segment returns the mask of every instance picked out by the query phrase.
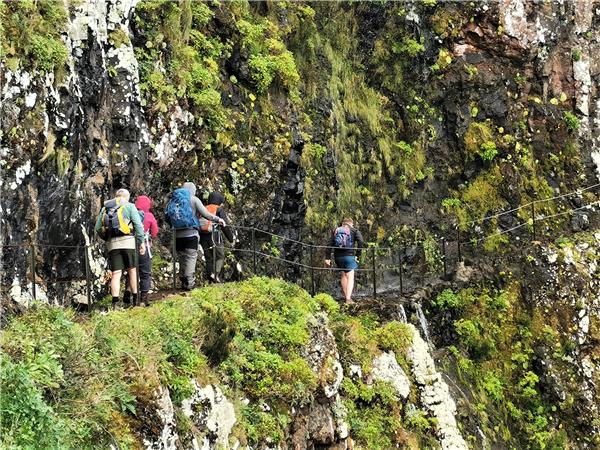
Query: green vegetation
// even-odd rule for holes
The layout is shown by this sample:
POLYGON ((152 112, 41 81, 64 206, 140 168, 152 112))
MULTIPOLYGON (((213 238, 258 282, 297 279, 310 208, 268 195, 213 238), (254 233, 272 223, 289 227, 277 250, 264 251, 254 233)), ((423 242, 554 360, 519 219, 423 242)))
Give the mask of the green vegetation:
MULTIPOLYGON (((210 37, 205 33, 207 24, 214 14, 205 3, 184 1, 178 3, 169 1, 154 0, 140 3, 136 9, 135 24, 137 33, 144 37, 144 45, 134 48, 140 69, 141 90, 151 111, 165 113, 182 98, 189 99, 195 111, 199 113, 209 129, 216 130, 224 126, 225 112, 221 103, 221 96, 217 89, 220 87, 218 60, 229 52, 230 47, 216 37, 210 37)), ((113 38, 116 46, 120 39, 113 38)))
POLYGON ((451 64, 453 60, 450 52, 444 48, 440 48, 437 60, 435 64, 430 67, 431 71, 435 73, 436 72, 442 71, 448 68, 451 64))
MULTIPOLYGON (((341 386, 343 402, 348 414, 348 419, 356 444, 366 448, 382 450, 392 448, 395 443, 403 442, 398 436, 408 437, 406 427, 416 430, 413 437, 423 441, 427 439, 426 429, 418 429, 408 420, 403 422, 400 405, 393 389, 388 383, 376 382, 368 385, 361 379, 345 377, 341 386)), ((332 310, 330 326, 335 335, 341 360, 344 366, 359 365, 364 373, 370 373, 372 360, 381 351, 393 351, 399 364, 408 372, 406 355, 412 340, 412 333, 405 324, 393 321, 383 325, 373 315, 364 315, 356 318, 332 310)))
POLYGON ((240 3, 219 5, 200 2, 151 0, 137 5, 135 21, 136 29, 146 42, 135 49, 140 66, 141 88, 152 111, 164 113, 176 104, 189 100, 194 110, 199 113, 209 130, 221 130, 228 127, 220 92, 222 85, 219 75, 224 60, 230 57, 235 43, 239 44, 248 54, 247 62, 250 69, 250 77, 258 93, 267 93, 271 85, 277 81, 286 89, 291 98, 297 98, 299 77, 293 56, 282 41, 283 31, 267 17, 254 16, 247 4, 240 3), (234 33, 233 40, 213 35, 209 32, 214 15, 218 12, 232 15, 230 34, 234 33))
POLYGON ((126 31, 122 28, 118 28, 110 33, 108 37, 109 42, 115 47, 117 48, 130 42, 129 37, 126 31))
POLYGON ((464 137, 465 146, 468 155, 480 155, 485 160, 492 160, 497 153, 496 146, 494 142, 494 135, 492 130, 492 126, 490 120, 485 122, 471 122, 464 137))
POLYGON ((63 2, 58 0, 43 0, 37 1, 26 0, 11 2, 0 2, 0 60, 5 61, 10 68, 35 69, 46 72, 61 71, 67 59, 67 50, 61 38, 61 33, 66 31, 68 15, 63 2))
POLYGON ((563 117, 567 128, 570 132, 574 132, 578 130, 580 125, 579 120, 573 113, 569 111, 565 111, 563 117))
MULTIPOLYGON (((193 393, 192 378, 202 384, 217 383, 236 406, 237 423, 234 432, 237 438, 253 446, 266 441, 278 443, 287 435, 291 408, 298 408, 313 401, 319 387, 331 381, 331 371, 314 372, 302 356, 302 349, 308 343, 314 315, 321 311, 329 313, 329 325, 335 335, 345 373, 349 364, 361 364, 364 374, 369 372, 373 358, 382 351, 393 351, 401 365, 407 370, 406 355, 413 336, 407 326, 397 322, 381 323, 372 315, 353 317, 341 312, 337 303, 324 293, 312 298, 297 286, 277 280, 255 278, 245 282, 196 290, 187 298, 171 298, 149 307, 93 315, 85 320, 66 309, 38 304, 21 317, 13 319, 2 334, 1 375, 1 444, 3 448, 94 449, 116 443, 123 449, 139 448, 142 432, 148 432, 147 415, 153 407, 158 386, 168 387, 175 406, 179 432, 185 434, 191 427, 180 408, 181 402, 193 393), (238 400, 248 398, 249 404, 238 400)), ((357 443, 367 448, 389 449, 403 426, 401 406, 388 383, 366 384, 363 380, 346 378, 342 390, 348 420, 357 443)), ((427 439, 427 432, 409 421, 418 438, 427 439)))
POLYGON ((440 310, 451 310, 455 318, 453 324, 459 343, 458 347, 449 347, 453 361, 463 382, 475 387, 474 392, 477 405, 472 411, 479 416, 485 433, 490 439, 507 442, 526 442, 529 449, 565 448, 565 435, 562 430, 561 419, 555 415, 558 406, 566 412, 572 407, 565 404, 558 405, 545 398, 539 384, 539 379, 532 366, 534 349, 542 345, 552 348, 561 349, 559 336, 538 312, 526 310, 520 296, 520 286, 515 282, 501 290, 469 288, 456 292, 445 290, 434 300, 433 305, 440 310))
POLYGON ((483 143, 482 143, 480 147, 480 151, 479 153, 482 159, 486 161, 490 161, 494 159, 498 152, 496 145, 493 141, 487 141, 483 143))

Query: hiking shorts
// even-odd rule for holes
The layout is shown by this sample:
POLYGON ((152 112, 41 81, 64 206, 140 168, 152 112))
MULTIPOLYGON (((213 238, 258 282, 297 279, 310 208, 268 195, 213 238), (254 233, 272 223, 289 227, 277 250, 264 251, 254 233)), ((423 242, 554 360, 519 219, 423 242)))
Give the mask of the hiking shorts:
POLYGON ((135 268, 135 254, 136 250, 132 249, 114 249, 116 250, 111 250, 108 254, 109 267, 112 272, 121 271, 126 269, 135 268))
POLYGON ((358 264, 356 260, 355 256, 339 256, 335 258, 336 266, 340 269, 345 272, 349 272, 358 269, 358 264))

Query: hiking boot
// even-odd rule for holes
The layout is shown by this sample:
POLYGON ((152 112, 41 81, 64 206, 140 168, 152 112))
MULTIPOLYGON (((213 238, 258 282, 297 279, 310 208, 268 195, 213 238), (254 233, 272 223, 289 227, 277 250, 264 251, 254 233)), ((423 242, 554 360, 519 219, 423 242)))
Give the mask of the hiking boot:
POLYGON ((111 309, 116 309, 119 302, 119 298, 118 296, 116 297, 112 297, 111 309))
POLYGON ((149 306, 150 306, 149 297, 148 292, 142 292, 140 296, 140 305, 149 306))

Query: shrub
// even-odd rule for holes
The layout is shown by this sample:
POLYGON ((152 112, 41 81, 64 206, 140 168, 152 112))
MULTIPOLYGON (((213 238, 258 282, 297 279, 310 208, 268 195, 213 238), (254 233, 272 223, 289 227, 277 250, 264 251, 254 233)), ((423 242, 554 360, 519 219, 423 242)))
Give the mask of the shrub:
MULTIPOLYGON (((488 143, 493 143, 493 133, 490 121, 485 122, 471 122, 464 136, 465 147, 469 156, 472 156, 478 154, 482 156, 485 151, 483 147, 484 144, 488 144, 486 148, 490 148, 488 143)), ((491 157, 495 156, 495 154, 491 157)))
POLYGON ((565 111, 563 117, 565 123, 567 128, 570 132, 574 132, 578 130, 580 125, 579 119, 573 113, 569 111, 565 111))
POLYGON ((487 141, 483 143, 482 143, 480 147, 480 151, 479 153, 482 159, 486 161, 490 161, 494 159, 498 152, 496 146, 496 144, 492 141, 487 141))
POLYGON ((393 321, 387 323, 375 331, 375 337, 380 348, 385 351, 390 350, 394 352, 398 358, 403 355, 406 354, 412 342, 412 333, 410 329, 407 325, 397 321, 393 321))
POLYGON ((68 15, 63 2, 56 0, 41 0, 36 2, 30 1, 3 2, 0 11, 1 28, 0 55, 18 58, 21 66, 25 68, 36 68, 43 71, 52 71, 65 64, 68 55, 66 47, 61 38, 61 33, 65 32, 68 24, 68 15))

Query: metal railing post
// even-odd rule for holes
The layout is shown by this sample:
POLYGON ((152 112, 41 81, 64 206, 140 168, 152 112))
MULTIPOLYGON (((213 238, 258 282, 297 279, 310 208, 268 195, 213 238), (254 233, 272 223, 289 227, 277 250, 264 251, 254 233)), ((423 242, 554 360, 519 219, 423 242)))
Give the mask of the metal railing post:
POLYGON ((531 206, 532 226, 532 235, 534 242, 536 239, 536 227, 535 208, 535 201, 532 201, 531 206))
POLYGON ((400 292, 401 296, 403 293, 403 267, 402 250, 398 250, 398 256, 399 272, 400 292))
POLYGON ((36 299, 36 284, 35 277, 36 273, 35 266, 35 245, 31 243, 31 266, 32 288, 32 297, 35 302, 36 299))
POLYGON ((462 261, 461 246, 461 242, 460 238, 461 238, 459 225, 457 225, 457 243, 458 257, 458 261, 460 262, 462 261))
POLYGON ((86 284, 86 291, 88 304, 88 308, 91 307, 91 286, 90 265, 88 251, 88 246, 87 243, 84 247, 84 260, 85 264, 86 284))
POLYGON ((311 295, 314 296, 316 292, 315 284, 314 265, 314 249, 311 245, 310 250, 310 259, 311 279, 311 295))
POLYGON ((447 272, 446 247, 446 242, 445 238, 442 238, 442 242, 443 260, 443 272, 445 278, 447 276, 447 272))
POLYGON ((256 228, 252 227, 251 239, 252 243, 253 263, 253 273, 256 277, 257 273, 257 265, 256 254, 255 235, 255 229, 256 228))
POLYGON ((177 288, 176 282, 177 278, 176 269, 176 261, 177 257, 176 244, 176 229, 172 228, 172 258, 173 280, 173 289, 177 288))
POLYGON ((376 299, 377 297, 377 292, 376 275, 377 277, 376 270, 376 260, 375 247, 371 247, 372 267, 372 272, 373 292, 373 298, 376 299))
POLYGON ((304 250, 304 244, 302 243, 300 244, 299 257, 299 263, 298 269, 301 286, 304 290, 305 288, 305 284, 303 276, 303 270, 304 250))

